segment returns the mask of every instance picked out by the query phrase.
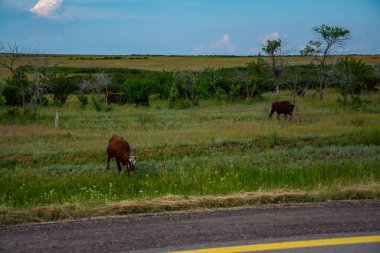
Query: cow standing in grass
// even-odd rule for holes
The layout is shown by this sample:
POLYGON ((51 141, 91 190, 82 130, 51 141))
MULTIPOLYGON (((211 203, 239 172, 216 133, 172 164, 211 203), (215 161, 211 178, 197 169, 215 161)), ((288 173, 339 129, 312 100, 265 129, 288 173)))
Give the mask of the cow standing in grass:
POLYGON ((115 159, 118 167, 119 175, 121 171, 121 166, 125 165, 129 176, 131 171, 134 171, 135 168, 136 158, 135 156, 131 156, 129 143, 121 137, 117 136, 118 135, 114 135, 110 138, 109 143, 107 149, 108 157, 107 166, 107 170, 109 170, 109 163, 112 157, 113 158, 115 159))
POLYGON ((290 115, 290 119, 292 119, 292 115, 295 105, 292 104, 288 101, 283 101, 279 102, 273 102, 272 105, 271 111, 269 115, 269 117, 270 119, 275 111, 277 113, 277 117, 278 121, 279 119, 280 114, 284 114, 284 115, 287 120, 287 115, 290 115))
POLYGON ((106 102, 107 104, 116 103, 117 103, 117 100, 119 96, 119 94, 110 92, 109 92, 105 94, 106 102))

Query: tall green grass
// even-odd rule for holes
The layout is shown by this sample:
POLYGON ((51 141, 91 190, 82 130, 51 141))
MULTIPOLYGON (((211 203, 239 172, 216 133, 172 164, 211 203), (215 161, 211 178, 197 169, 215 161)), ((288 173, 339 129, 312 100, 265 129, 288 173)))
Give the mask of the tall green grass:
MULTIPOLYGON (((368 95, 371 103, 362 108, 339 105, 336 101, 338 94, 330 89, 326 95, 326 100, 321 103, 310 91, 310 95, 298 100, 293 121, 268 119, 269 107, 274 98, 273 94, 265 94, 262 99, 248 103, 222 103, 215 101, 201 101, 199 108, 183 110, 167 110, 167 101, 152 101, 149 109, 129 105, 123 106, 113 105, 109 112, 98 112, 90 106, 82 109, 76 97, 71 97, 63 107, 40 108, 36 118, 32 120, 2 118, 0 125, 0 207, 18 209, 68 203, 73 204, 94 205, 131 199, 154 198, 172 194, 185 196, 226 195, 241 192, 267 191, 275 189, 315 191, 336 191, 357 185, 378 185, 380 181, 380 94, 368 95), (119 176, 113 160, 110 171, 106 171, 106 146, 113 133, 123 136, 129 141, 133 153, 138 155, 137 169, 129 178, 124 172, 119 176), (56 109, 60 115, 60 129, 54 129, 54 118, 56 109)), ((0 108, 0 115, 6 115, 6 108, 0 108)), ((283 95, 283 99, 291 100, 291 96, 283 95)))
POLYGON ((371 184, 378 183, 380 179, 380 166, 378 162, 368 162, 359 165, 354 161, 349 160, 339 163, 326 162, 322 163, 289 164, 276 168, 264 166, 259 166, 249 163, 249 159, 239 162, 229 159, 222 159, 220 163, 203 161, 204 166, 195 166, 188 161, 181 162, 176 169, 163 167, 154 170, 137 173, 130 177, 125 174, 119 175, 115 173, 93 172, 89 171, 77 173, 48 173, 31 168, 19 169, 2 174, 0 180, 1 204, 16 208, 54 204, 76 203, 85 204, 104 203, 130 199, 153 198, 170 194, 179 195, 193 195, 197 196, 210 195, 226 195, 239 192, 263 191, 275 189, 302 190, 311 191, 325 189, 332 189, 356 185, 371 184))

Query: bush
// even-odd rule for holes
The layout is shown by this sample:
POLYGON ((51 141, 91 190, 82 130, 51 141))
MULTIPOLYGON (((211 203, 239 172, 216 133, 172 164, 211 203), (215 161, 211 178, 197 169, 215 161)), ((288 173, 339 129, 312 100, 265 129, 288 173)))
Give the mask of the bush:
POLYGON ((126 81, 123 87, 123 92, 127 99, 127 102, 132 103, 136 102, 137 101, 143 101, 141 100, 147 101, 149 100, 150 90, 150 89, 153 85, 151 81, 149 80, 133 79, 131 79, 126 81))
POLYGON ((81 104, 81 107, 84 108, 88 103, 88 98, 87 96, 83 94, 79 94, 78 96, 77 94, 77 97, 81 104))
MULTIPOLYGON (((16 79, 14 78, 9 78, 4 80, 6 85, 5 84, 2 94, 4 96, 5 100, 5 104, 9 106, 21 106, 22 104, 22 99, 20 90, 19 85, 16 79)), ((29 84, 28 82, 27 82, 24 83, 24 87, 26 90, 29 84)), ((30 97, 28 96, 25 101, 29 101, 30 97)), ((28 93, 25 94, 28 95, 28 93)))
POLYGON ((102 109, 102 107, 103 103, 99 101, 101 100, 99 99, 98 95, 93 95, 92 94, 91 99, 95 107, 96 111, 101 111, 102 109))
POLYGON ((76 86, 73 81, 69 78, 67 73, 60 69, 56 67, 52 67, 54 68, 47 68, 42 71, 42 74, 47 85, 50 87, 53 94, 53 99, 56 104, 61 106, 62 105, 66 102, 68 95, 72 93, 76 88, 76 86))
POLYGON ((216 92, 215 96, 217 100, 226 100, 228 97, 228 95, 225 90, 219 87, 218 87, 216 91, 216 92))
POLYGON ((123 105, 127 103, 127 99, 128 99, 126 95, 124 94, 120 94, 118 97, 117 95, 116 102, 118 105, 123 105))
POLYGON ((351 103, 361 106, 362 102, 359 96, 363 91, 365 89, 363 80, 365 80, 369 67, 366 63, 359 59, 360 60, 354 59, 356 58, 346 56, 346 57, 339 59, 336 65, 335 70, 335 76, 336 80, 339 84, 344 103, 348 103, 348 97, 351 96, 351 103))
POLYGON ((11 107, 7 109, 6 113, 6 117, 10 119, 13 119, 19 116, 20 114, 19 108, 17 107, 11 107))
POLYGON ((49 102, 47 98, 44 96, 40 96, 36 99, 36 103, 39 105, 44 106, 48 106, 49 102))
POLYGON ((188 109, 193 108, 197 105, 193 105, 192 101, 187 99, 174 99, 176 100, 169 99, 169 109, 188 109))
POLYGON ((2 106, 6 104, 6 102, 5 97, 1 95, 0 98, 0 106, 2 106))
POLYGON ((53 98, 56 103, 58 103, 58 105, 63 105, 66 101, 69 94, 75 90, 75 86, 69 79, 65 77, 61 77, 61 78, 55 80, 55 82, 51 84, 53 89, 53 98))

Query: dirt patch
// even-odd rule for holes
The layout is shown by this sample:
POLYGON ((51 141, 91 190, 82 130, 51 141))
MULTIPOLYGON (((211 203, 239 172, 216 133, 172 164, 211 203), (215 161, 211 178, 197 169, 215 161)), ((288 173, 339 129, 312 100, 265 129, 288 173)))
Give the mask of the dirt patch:
POLYGON ((26 126, 20 125, 12 125, 0 126, 0 134, 2 137, 6 137, 10 138, 14 137, 27 136, 35 134, 39 134, 39 136, 42 132, 44 135, 55 134, 61 134, 66 131, 42 125, 30 124, 32 125, 24 125, 26 126))
POLYGON ((14 160, 18 162, 32 162, 34 161, 33 156, 32 154, 20 154, 15 156, 8 159, 13 160, 14 160))
POLYGON ((37 160, 34 158, 32 154, 20 154, 13 156, 5 157, 1 159, 0 160, 0 165, 3 166, 6 164, 24 163, 37 163, 37 160))

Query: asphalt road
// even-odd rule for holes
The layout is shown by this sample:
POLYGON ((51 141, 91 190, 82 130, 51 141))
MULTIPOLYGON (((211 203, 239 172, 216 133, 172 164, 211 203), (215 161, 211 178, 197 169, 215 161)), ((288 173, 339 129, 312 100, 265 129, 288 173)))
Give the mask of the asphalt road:
POLYGON ((313 204, 271 205, 262 207, 184 212, 121 216, 123 217, 109 217, 76 221, 35 224, 27 224, 6 226, 0 224, 0 252, 157 252, 241 244, 247 244, 253 241, 277 241, 283 238, 299 238, 303 239, 318 238, 327 238, 331 236, 342 235, 371 234, 380 235, 380 200, 370 200, 366 201, 335 201, 313 204))

